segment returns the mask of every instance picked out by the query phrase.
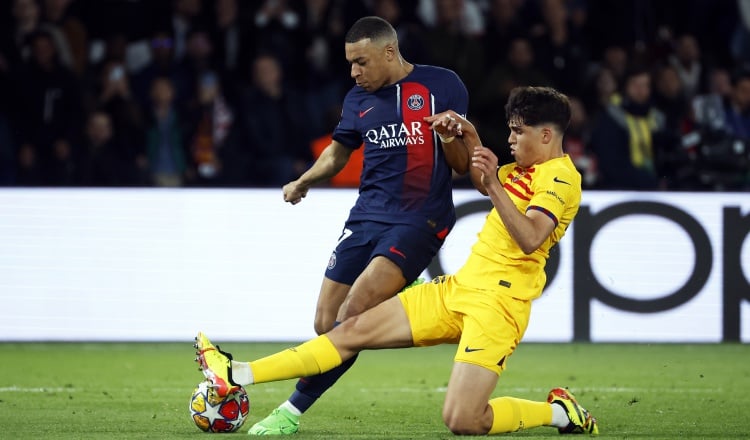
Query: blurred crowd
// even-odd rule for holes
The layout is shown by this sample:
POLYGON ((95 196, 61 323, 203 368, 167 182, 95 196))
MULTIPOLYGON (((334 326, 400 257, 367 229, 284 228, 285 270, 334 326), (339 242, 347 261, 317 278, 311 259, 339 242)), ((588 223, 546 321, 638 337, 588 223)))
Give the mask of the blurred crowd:
MULTIPOLYGON (((503 162, 510 161, 503 107, 509 91, 517 85, 550 85, 570 95, 574 112, 564 146, 582 172, 585 188, 649 190, 750 190, 750 38, 750 0, 89 0, 0 0, 0 186, 176 186, 277 187, 298 176, 316 158, 338 120, 342 98, 353 84, 344 55, 344 33, 360 16, 377 15, 389 20, 397 30, 402 52, 408 62, 437 65, 456 70, 470 91, 469 118, 476 123, 484 143, 494 149, 503 162)), ((356 177, 340 185, 356 185, 356 177)), ((458 187, 469 183, 457 178, 458 187)))

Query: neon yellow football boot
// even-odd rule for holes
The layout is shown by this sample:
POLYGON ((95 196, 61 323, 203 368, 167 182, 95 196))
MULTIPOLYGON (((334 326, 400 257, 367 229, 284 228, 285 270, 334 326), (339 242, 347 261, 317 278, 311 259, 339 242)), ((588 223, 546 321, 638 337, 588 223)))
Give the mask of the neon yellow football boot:
POLYGON ((232 354, 222 351, 216 346, 200 331, 195 339, 194 347, 197 349, 195 359, 207 380, 211 383, 217 394, 221 397, 223 397, 234 391, 238 390, 241 387, 233 381, 231 377, 231 366, 232 354))

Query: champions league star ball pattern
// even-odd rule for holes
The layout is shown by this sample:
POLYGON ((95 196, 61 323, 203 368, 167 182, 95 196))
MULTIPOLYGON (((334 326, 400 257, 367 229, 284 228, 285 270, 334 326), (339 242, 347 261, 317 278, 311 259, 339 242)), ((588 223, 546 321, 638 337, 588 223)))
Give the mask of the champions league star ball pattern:
POLYGON ((218 396, 214 389, 210 387, 208 381, 203 381, 195 389, 191 398, 189 408, 192 419, 196 426, 203 431, 215 433, 228 433, 236 431, 243 425, 249 413, 249 398, 243 387, 223 398, 218 396))

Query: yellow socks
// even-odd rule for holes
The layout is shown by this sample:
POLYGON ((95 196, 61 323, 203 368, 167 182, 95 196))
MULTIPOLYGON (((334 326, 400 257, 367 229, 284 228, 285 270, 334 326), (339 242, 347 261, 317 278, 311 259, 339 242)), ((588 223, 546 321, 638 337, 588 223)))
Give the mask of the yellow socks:
POLYGON ((550 424, 552 420, 552 410, 549 403, 545 402, 538 402, 510 397, 500 397, 489 400, 489 404, 493 410, 493 422, 489 434, 506 433, 550 424))
POLYGON ((294 378, 316 375, 329 370, 341 364, 342 360, 340 354, 327 336, 321 335, 300 345, 249 363, 252 374, 252 383, 261 383, 294 378))

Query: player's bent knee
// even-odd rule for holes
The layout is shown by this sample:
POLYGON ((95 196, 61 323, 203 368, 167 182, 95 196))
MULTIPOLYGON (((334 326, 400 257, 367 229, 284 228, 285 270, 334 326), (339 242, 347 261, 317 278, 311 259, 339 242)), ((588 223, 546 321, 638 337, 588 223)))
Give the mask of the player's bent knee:
POLYGON ((365 325, 362 325, 360 316, 354 316, 345 320, 332 331, 328 334, 335 340, 337 346, 346 350, 359 351, 368 345, 372 337, 365 325))
POLYGON ((488 426, 484 426, 479 415, 470 415, 462 414, 458 411, 454 411, 449 408, 444 408, 443 413, 443 420, 447 428, 455 435, 484 435, 488 433, 491 428, 488 426))

